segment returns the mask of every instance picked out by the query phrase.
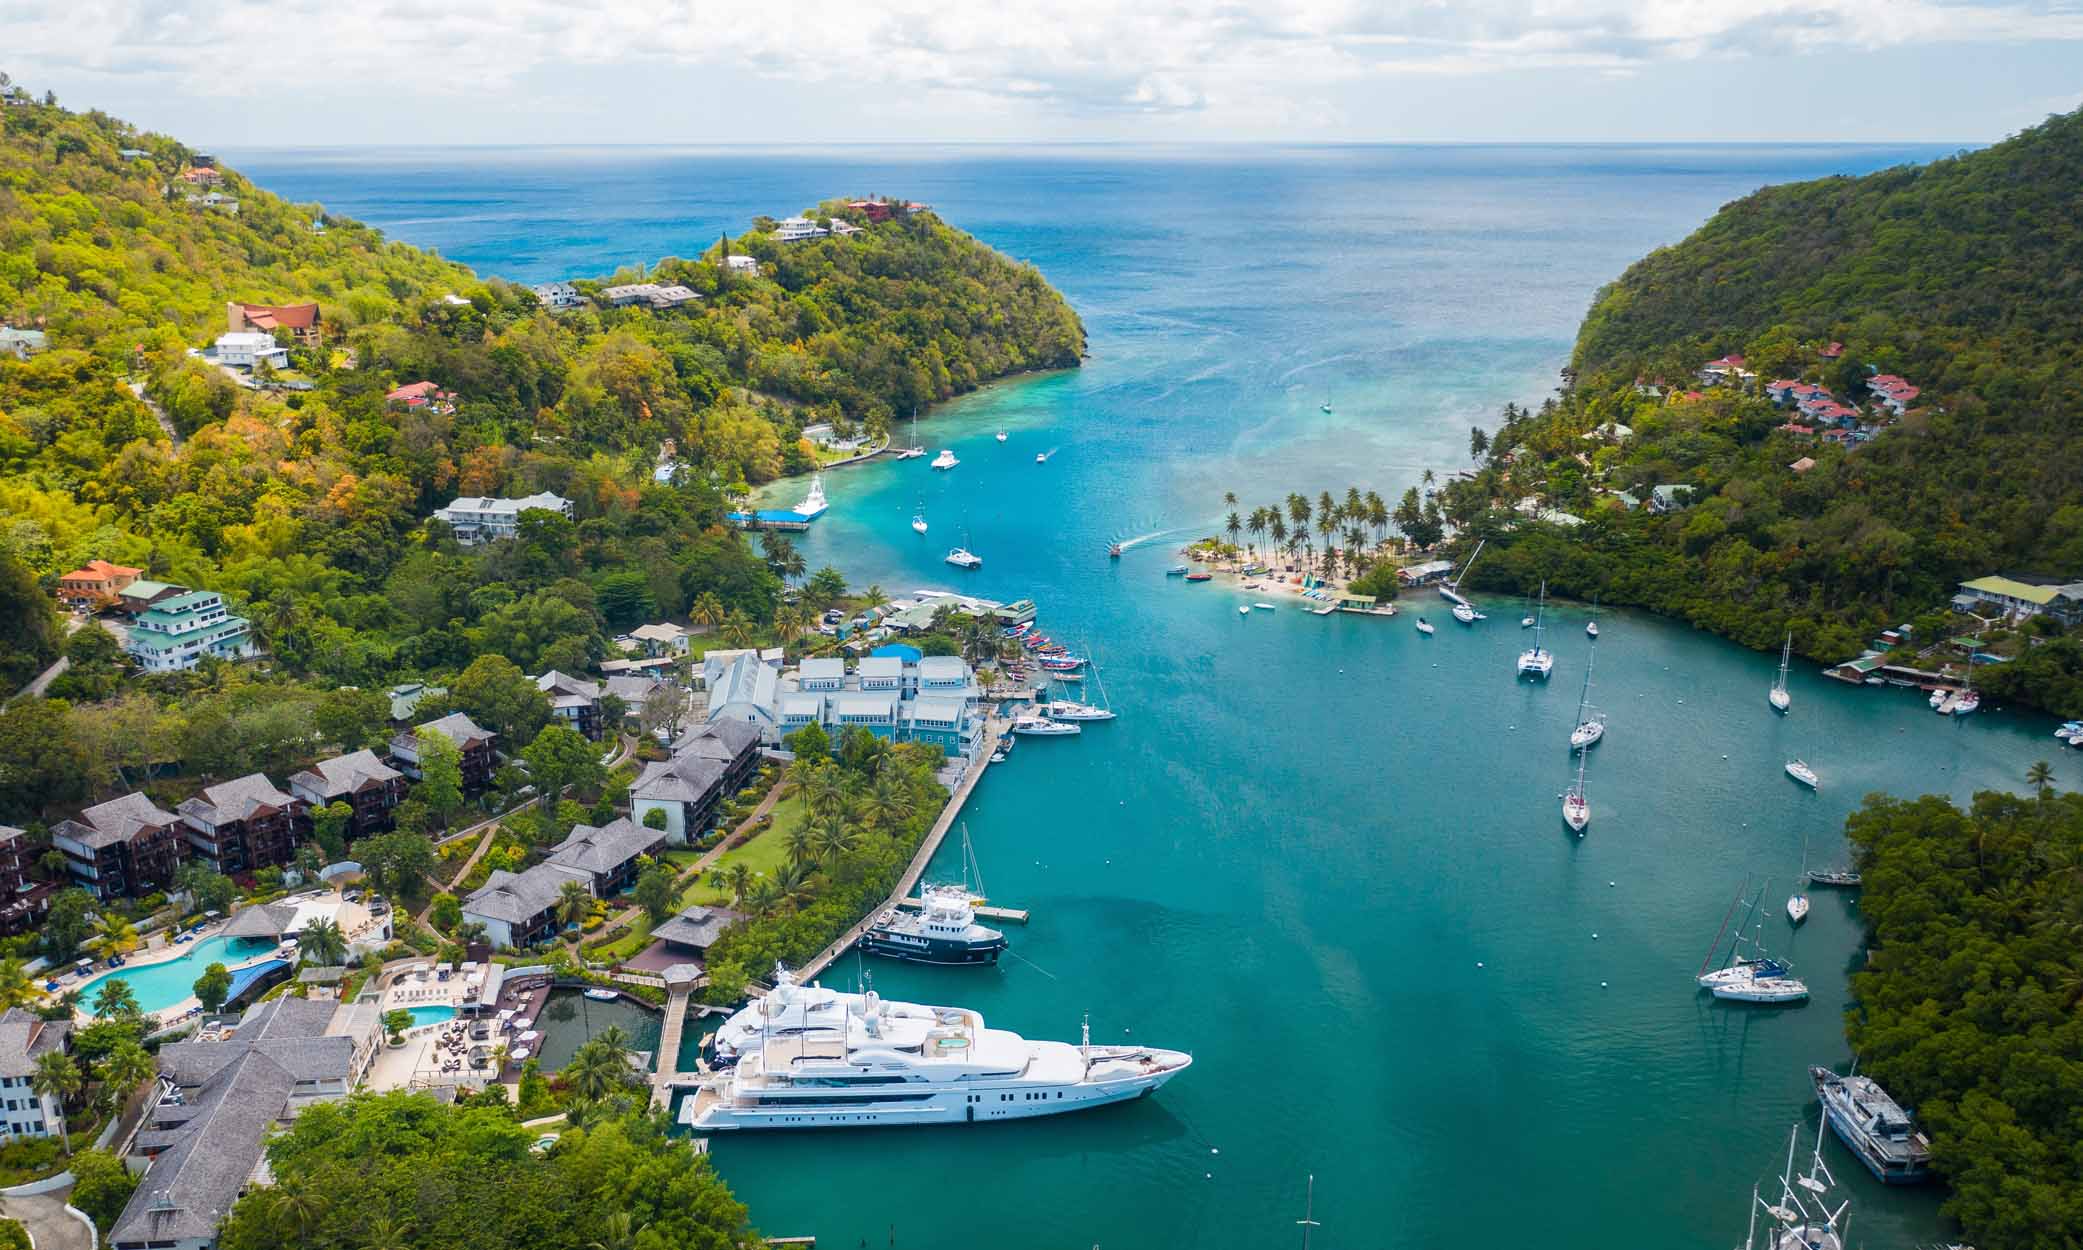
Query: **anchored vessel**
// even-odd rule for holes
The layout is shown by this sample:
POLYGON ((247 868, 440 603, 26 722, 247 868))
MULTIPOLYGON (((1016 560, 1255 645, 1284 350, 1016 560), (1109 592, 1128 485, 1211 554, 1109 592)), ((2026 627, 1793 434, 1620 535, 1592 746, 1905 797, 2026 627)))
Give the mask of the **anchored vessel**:
POLYGON ((1798 1123, 1791 1130, 1787 1162, 1781 1178, 1782 1190, 1777 1202, 1768 1202, 1754 1186, 1748 1234, 1740 1250, 1755 1250, 1761 1244, 1765 1250, 1844 1250, 1849 1201, 1839 1201, 1834 1210, 1830 1206, 1835 1179, 1821 1158, 1822 1125, 1819 1119, 1809 1172, 1797 1176, 1793 1168, 1800 1130, 1798 1123), (1758 1215, 1763 1213, 1769 1221, 1760 1243, 1758 1215))
POLYGON ((921 963, 944 965, 995 963, 1008 944, 1003 932, 976 923, 973 897, 964 885, 945 884, 927 887, 921 891, 921 906, 917 912, 892 907, 876 918, 862 938, 861 948, 865 953, 921 963))
POLYGON ((1769 703, 1774 710, 1783 713, 1790 709, 1791 698, 1787 688, 1788 671, 1790 659, 1791 634, 1790 630, 1783 646, 1782 660, 1776 681, 1768 696, 1769 703))
POLYGON ((963 547, 957 547, 950 550, 945 557, 945 562, 956 567, 972 570, 981 567, 983 562, 981 558, 963 547))
POLYGON ((1721 950, 1722 938, 1730 935, 1729 921, 1745 899, 1742 890, 1733 901, 1696 977, 1696 983, 1719 999, 1768 1005, 1790 1005, 1805 1002, 1809 994, 1806 984, 1791 975, 1791 968, 1785 961, 1769 956, 1762 941, 1762 917, 1756 915, 1768 884, 1762 884, 1750 898, 1744 920, 1737 924, 1721 966, 1712 968, 1715 954, 1721 950), (1749 944, 1755 956, 1743 955, 1744 929, 1755 917, 1757 928, 1749 944))
POLYGON ((1804 760, 1797 757, 1789 760, 1785 766, 1786 773, 1798 782, 1812 789, 1819 789, 1819 776, 1804 760))
POLYGON ((1917 1184, 1929 1179, 1931 1153, 1928 1138, 1916 1128, 1910 1114, 1870 1078, 1855 1074, 1841 1077, 1826 1067, 1811 1066, 1810 1076, 1831 1128, 1877 1179, 1886 1184, 1917 1184))
POLYGON ((950 449, 942 449, 931 463, 932 468, 938 470, 951 470, 960 463, 950 449))
POLYGON ((805 520, 814 520, 828 510, 828 503, 822 483, 821 474, 815 474, 811 485, 804 499, 791 510, 805 520))
POLYGON ((873 990, 857 995, 797 984, 783 972, 773 992, 735 1013, 717 1034, 717 1058, 733 1067, 701 1081, 696 1096, 683 1104, 678 1121, 695 1131, 948 1124, 1060 1114, 1140 1097, 1162 1086, 1193 1062, 1184 1052, 1145 1047, 1092 1045, 1088 1022, 1081 1045, 1027 1040, 1010 1031, 988 1028, 980 1014, 968 1009, 883 1001, 873 990))
POLYGON ((1541 587, 1540 603, 1537 609, 1534 628, 1535 639, 1533 647, 1521 653, 1517 662, 1517 673, 1521 676, 1531 675, 1546 680, 1552 673, 1554 663, 1553 654, 1543 646, 1544 627, 1545 585, 1543 580, 1541 587))

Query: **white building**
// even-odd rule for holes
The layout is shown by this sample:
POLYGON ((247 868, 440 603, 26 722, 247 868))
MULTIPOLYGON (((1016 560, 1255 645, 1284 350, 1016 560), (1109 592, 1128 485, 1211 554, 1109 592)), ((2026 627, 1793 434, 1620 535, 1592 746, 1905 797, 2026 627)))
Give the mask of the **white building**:
POLYGON ((761 271, 758 260, 750 255, 732 254, 724 258, 725 268, 731 272, 753 277, 757 277, 761 271))
POLYGON ((58 1130, 60 1110, 52 1097, 35 1093, 31 1087, 38 1057, 51 1051, 63 1052, 71 1029, 70 1021, 50 1022, 17 1007, 0 1014, 0 1109, 0 1144, 24 1137, 48 1137, 58 1130))
POLYGON ((270 334, 255 332, 235 332, 219 336, 215 342, 216 358, 219 364, 233 367, 252 368, 263 361, 276 369, 288 368, 288 349, 279 346, 270 334))
POLYGON ((586 300, 570 282, 551 282, 536 285, 531 288, 542 306, 553 311, 559 311, 583 306, 586 300))
POLYGON ((816 723, 835 739, 849 727, 859 727, 887 740, 931 742, 950 756, 972 756, 981 744, 980 688, 969 665, 958 656, 930 656, 910 665, 894 655, 860 659, 851 673, 839 658, 806 658, 795 671, 782 673, 742 656, 711 684, 709 721, 712 725, 727 720, 745 723, 760 730, 768 746, 781 746, 790 734, 816 723))
POLYGON ((146 672, 162 672, 193 669, 206 657, 237 660, 255 652, 248 620, 232 613, 219 593, 200 589, 161 600, 137 616, 129 627, 124 648, 146 672))
POLYGON ((540 510, 555 512, 568 518, 573 516, 572 502, 552 493, 544 492, 520 498, 460 497, 432 515, 451 526, 458 542, 466 546, 513 536, 517 533, 519 516, 523 511, 540 510))
POLYGON ((778 223, 774 233, 775 239, 782 244, 793 243, 828 236, 830 232, 823 225, 799 216, 786 219, 778 223))
POLYGON ((679 284, 663 285, 650 283, 610 286, 602 290, 601 295, 612 308, 642 304, 656 311, 670 310, 698 300, 701 296, 689 288, 679 284))

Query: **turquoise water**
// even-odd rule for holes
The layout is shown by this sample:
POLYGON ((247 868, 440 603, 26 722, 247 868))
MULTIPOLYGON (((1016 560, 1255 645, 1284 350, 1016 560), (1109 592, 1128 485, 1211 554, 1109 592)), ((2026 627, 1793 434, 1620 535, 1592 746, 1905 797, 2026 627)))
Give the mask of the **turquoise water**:
MULTIPOLYGON (((1605 613, 1594 695, 1611 725, 1589 768, 1594 824, 1581 842, 1562 829, 1556 799, 1573 772, 1565 742, 1588 649, 1581 607, 1559 607, 1552 683, 1515 682, 1518 604, 1470 631, 1418 598, 1441 632, 1427 641, 1396 620, 1235 612, 1243 594, 1164 579, 1178 534, 1211 530, 1229 488, 1253 502, 1356 485, 1393 498, 1425 472, 1465 468, 1468 426, 1548 391, 1591 294, 1630 261, 1761 182, 1872 168, 1929 150, 1582 148, 1042 153, 918 150, 882 154, 473 156, 427 180, 415 154, 243 161, 261 180, 496 270, 534 278, 691 248, 748 215, 859 187, 921 196, 1007 252, 1037 262, 1086 317, 1093 359, 1080 371, 1022 380, 952 404, 920 426, 921 440, 964 461, 952 474, 892 461, 828 475, 833 508, 802 544, 807 558, 895 591, 938 585, 1040 600, 1046 630, 1093 646, 1120 719, 1065 741, 1029 740, 982 782, 965 819, 994 898, 1034 913, 996 970, 867 965, 889 996, 970 1006, 1032 1037, 1142 1038, 1195 1052, 1196 1065, 1155 1098, 1082 1116, 969 1129, 720 1138, 713 1155, 764 1231, 834 1244, 1233 1247, 1290 1237, 1313 1172, 1319 1246, 1525 1245, 1600 1250, 1621 1230, 1650 1245, 1725 1246, 1741 1238, 1751 1183, 1776 1169, 1790 1124, 1812 1117, 1806 1065, 1849 1062, 1840 1028, 1861 931, 1855 897, 1818 891, 1809 923, 1790 933, 1779 909, 1803 858, 1839 858, 1841 821, 1865 793, 2014 787, 2038 757, 2077 779, 2043 721, 1992 708, 1964 722, 1940 721, 1914 695, 1849 687, 1797 670, 1788 718, 1765 706, 1776 660, 1637 613, 1605 613), (1714 1005, 1690 979, 1744 877, 1771 876, 1767 938, 1814 988, 1809 1006, 1777 1012, 1714 1005), (1821 793, 1802 791, 1780 769, 1798 751, 1822 772, 1821 793), (963 576, 940 561, 964 533, 987 565, 963 576), (933 530, 922 540, 906 524, 922 500, 933 530)), ((1940 1240, 1936 1192, 1883 1192, 1833 1144, 1860 1245, 1900 1247, 1940 1240)))
POLYGON ((101 986, 109 980, 120 979, 127 983, 140 1008, 147 1013, 163 1010, 193 996, 193 984, 212 961, 232 966, 273 950, 278 943, 264 939, 228 939, 220 935, 189 944, 179 958, 147 966, 126 966, 99 975, 80 987, 83 1003, 90 1007, 101 986))
POLYGON ((453 1006, 439 1005, 418 1005, 404 1008, 412 1016, 412 1027, 445 1022, 454 1019, 458 1013, 453 1006))

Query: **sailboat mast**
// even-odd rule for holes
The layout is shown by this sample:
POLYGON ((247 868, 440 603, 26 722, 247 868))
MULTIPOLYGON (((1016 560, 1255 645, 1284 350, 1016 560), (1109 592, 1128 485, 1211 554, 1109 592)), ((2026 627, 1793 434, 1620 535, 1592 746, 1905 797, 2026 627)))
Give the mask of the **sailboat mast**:
POLYGON ((1737 907, 1742 902, 1744 890, 1739 888, 1739 893, 1733 897, 1709 950, 1704 957, 1698 975, 1704 975, 1707 971, 1714 952, 1719 949, 1723 937, 1728 933, 1729 923, 1737 907))
POLYGON ((1313 1174, 1309 1174, 1308 1189, 1305 1207, 1305 1217, 1296 1223, 1302 1227, 1302 1250, 1308 1250, 1312 1230, 1321 1224, 1313 1219, 1313 1174))

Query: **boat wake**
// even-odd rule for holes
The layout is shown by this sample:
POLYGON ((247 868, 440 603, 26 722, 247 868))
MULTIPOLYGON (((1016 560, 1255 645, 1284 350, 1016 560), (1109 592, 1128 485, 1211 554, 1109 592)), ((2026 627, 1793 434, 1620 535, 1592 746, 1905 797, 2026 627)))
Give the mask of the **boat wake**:
POLYGON ((1116 539, 1112 545, 1124 552, 1141 545, 1181 535, 1200 532, 1206 526, 1179 526, 1156 531, 1129 538, 1116 539))
POLYGON ((1053 447, 1045 452, 1038 453, 1036 459, 1036 463, 1044 463, 1058 453, 1059 448, 1053 447))

